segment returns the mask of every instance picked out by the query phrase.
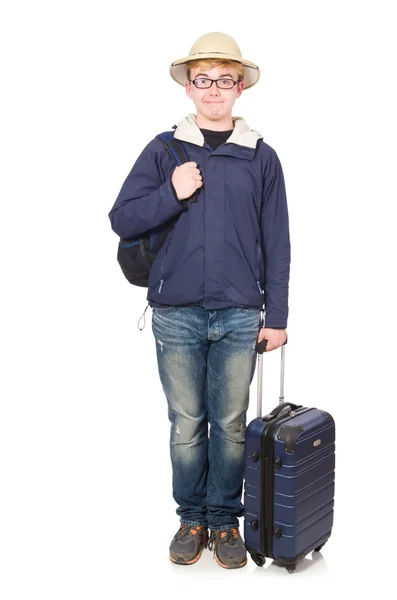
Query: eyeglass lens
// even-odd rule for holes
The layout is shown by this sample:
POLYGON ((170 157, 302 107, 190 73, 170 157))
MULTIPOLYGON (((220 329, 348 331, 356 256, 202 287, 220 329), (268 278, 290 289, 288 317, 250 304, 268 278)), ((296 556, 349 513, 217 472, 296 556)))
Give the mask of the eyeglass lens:
MULTIPOLYGON (((212 80, 204 78, 199 78, 194 80, 194 84, 199 88, 203 88, 202 89, 211 87, 212 83, 212 80)), ((235 82, 231 79, 220 79, 222 80, 217 80, 216 83, 217 87, 224 89, 228 89, 233 87, 235 82)))

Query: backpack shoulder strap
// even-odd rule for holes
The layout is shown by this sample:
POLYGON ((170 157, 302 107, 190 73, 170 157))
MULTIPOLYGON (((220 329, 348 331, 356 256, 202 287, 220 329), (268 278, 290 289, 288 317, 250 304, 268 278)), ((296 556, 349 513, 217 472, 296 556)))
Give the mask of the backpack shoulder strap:
POLYGON ((174 159, 178 166, 190 160, 185 149, 181 142, 174 138, 174 131, 167 131, 157 135, 156 137, 165 147, 174 159))
MULTIPOLYGON (((185 147, 180 140, 174 139, 174 131, 167 131, 157 135, 156 137, 165 147, 170 154, 174 159, 178 166, 179 166, 186 162, 190 160, 185 147)), ((197 189, 188 201, 191 203, 197 202, 197 189)))

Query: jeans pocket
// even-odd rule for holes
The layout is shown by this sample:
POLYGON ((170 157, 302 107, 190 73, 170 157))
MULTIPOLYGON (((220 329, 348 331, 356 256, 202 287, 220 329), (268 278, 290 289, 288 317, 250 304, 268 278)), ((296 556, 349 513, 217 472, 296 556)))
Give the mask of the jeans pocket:
POLYGON ((239 308, 238 310, 244 313, 249 314, 254 314, 258 313, 259 314, 261 310, 260 308, 239 308))

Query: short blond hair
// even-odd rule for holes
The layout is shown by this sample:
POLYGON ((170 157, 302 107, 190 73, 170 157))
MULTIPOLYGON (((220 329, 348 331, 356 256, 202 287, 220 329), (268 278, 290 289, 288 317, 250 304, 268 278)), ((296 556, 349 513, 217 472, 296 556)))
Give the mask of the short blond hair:
POLYGON ((208 69, 209 70, 214 67, 231 67, 236 69, 239 81, 243 81, 244 75, 244 66, 240 63, 236 61, 229 60, 208 58, 209 59, 198 59, 187 62, 187 71, 186 69, 187 78, 190 82, 191 70, 199 67, 204 70, 208 69))

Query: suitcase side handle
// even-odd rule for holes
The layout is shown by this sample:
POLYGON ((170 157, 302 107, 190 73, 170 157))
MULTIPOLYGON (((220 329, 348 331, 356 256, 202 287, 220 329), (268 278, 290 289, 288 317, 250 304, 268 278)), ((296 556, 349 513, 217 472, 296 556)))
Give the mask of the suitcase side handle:
POLYGON ((302 407, 302 405, 297 405, 292 403, 286 402, 282 402, 284 403, 279 404, 272 412, 262 418, 262 420, 266 422, 270 421, 280 414, 279 413, 283 411, 286 407, 288 407, 292 410, 297 410, 297 409, 302 407))

